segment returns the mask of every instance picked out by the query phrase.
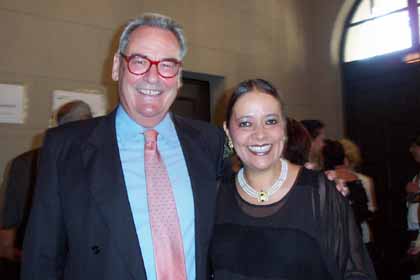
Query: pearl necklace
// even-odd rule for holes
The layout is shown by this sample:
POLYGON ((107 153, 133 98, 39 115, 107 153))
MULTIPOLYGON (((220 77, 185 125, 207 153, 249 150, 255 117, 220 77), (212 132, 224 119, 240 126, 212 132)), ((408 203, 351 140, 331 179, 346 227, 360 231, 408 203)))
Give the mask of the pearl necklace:
POLYGON ((244 174, 244 170, 242 167, 239 171, 237 175, 237 181, 242 190, 251 197, 256 198, 258 202, 262 203, 269 200, 270 196, 274 194, 281 188, 283 184, 286 179, 288 171, 288 164, 286 160, 280 158, 281 164, 281 171, 279 176, 272 186, 265 191, 263 190, 259 191, 259 192, 249 185, 246 180, 244 174))

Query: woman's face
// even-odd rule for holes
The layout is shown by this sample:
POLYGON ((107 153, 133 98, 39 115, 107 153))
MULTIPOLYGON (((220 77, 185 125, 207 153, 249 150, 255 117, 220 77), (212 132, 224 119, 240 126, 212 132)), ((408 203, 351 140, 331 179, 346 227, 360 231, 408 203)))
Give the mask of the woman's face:
POLYGON ((255 170, 265 170, 270 168, 279 163, 279 159, 283 150, 285 132, 281 106, 278 100, 273 96, 254 90, 239 97, 232 109, 232 116, 229 122, 229 129, 225 126, 226 133, 231 139, 237 154, 244 164, 245 168, 255 170))

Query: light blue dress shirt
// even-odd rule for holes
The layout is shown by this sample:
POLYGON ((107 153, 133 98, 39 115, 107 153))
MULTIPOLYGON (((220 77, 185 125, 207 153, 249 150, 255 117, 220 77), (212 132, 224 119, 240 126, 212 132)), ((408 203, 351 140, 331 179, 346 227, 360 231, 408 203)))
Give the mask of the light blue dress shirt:
MULTIPOLYGON (((147 202, 146 181, 144 169, 144 128, 131 119, 121 105, 117 108, 116 121, 116 133, 121 162, 130 205, 141 250, 147 276, 147 279, 152 280, 156 279, 156 273, 151 230, 150 228, 147 202)), ((195 259, 194 203, 190 179, 181 146, 173 123, 168 113, 163 120, 154 128, 158 133, 158 138, 157 143, 160 154, 166 166, 174 195, 181 228, 186 266, 187 275, 188 279, 195 279, 196 274, 195 259)))

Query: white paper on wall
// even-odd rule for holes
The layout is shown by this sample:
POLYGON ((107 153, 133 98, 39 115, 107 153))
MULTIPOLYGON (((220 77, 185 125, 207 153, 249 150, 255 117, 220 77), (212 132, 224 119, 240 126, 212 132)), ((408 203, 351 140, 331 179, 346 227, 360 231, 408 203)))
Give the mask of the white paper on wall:
POLYGON ((21 85, 4 84, 0 84, 0 123, 11 123, 20 124, 24 123, 26 118, 27 112, 27 101, 25 91, 25 87, 21 85))

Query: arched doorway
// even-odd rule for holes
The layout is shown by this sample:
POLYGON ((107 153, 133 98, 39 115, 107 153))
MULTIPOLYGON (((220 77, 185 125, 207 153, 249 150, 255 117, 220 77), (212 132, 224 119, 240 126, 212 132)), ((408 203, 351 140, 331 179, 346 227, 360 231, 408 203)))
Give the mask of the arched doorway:
POLYGON ((405 237, 406 225, 405 193, 404 186, 415 175, 416 167, 408 152, 410 138, 420 131, 420 64, 415 60, 420 51, 418 17, 419 0, 396 0, 392 1, 378 0, 362 0, 355 2, 345 24, 345 31, 342 39, 341 56, 345 125, 346 135, 360 145, 365 160, 363 171, 374 178, 380 211, 378 217, 378 224, 376 238, 382 249, 382 271, 379 272, 381 279, 404 279, 404 272, 399 264, 406 251, 405 237))

